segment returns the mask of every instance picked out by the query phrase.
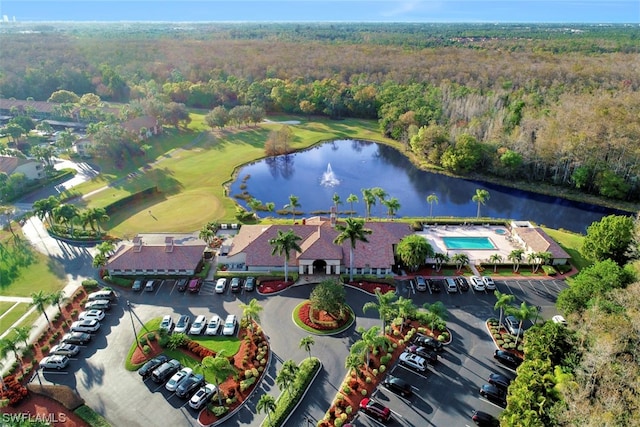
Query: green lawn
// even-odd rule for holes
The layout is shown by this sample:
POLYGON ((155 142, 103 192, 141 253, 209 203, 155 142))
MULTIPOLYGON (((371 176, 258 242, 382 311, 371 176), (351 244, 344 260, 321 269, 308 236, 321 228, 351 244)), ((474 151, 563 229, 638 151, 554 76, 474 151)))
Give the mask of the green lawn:
POLYGON ((570 232, 551 229, 543 227, 543 230, 559 244, 571 257, 571 262, 579 271, 591 265, 592 263, 583 257, 580 252, 584 239, 583 235, 570 232))
POLYGON ((15 305, 11 310, 7 312, 5 316, 0 319, 0 334, 4 333, 8 329, 29 310, 29 305, 25 303, 18 303, 16 306, 14 302, 10 304, 15 305))
POLYGON ((10 302, 0 301, 0 317, 12 307, 16 304, 14 302, 10 302))
MULTIPOLYGON (((35 310, 20 322, 17 326, 23 326, 34 325, 35 321, 38 319, 41 314, 36 310, 35 310)), ((3 329, 8 327, 12 325, 4 322, 4 318, 0 323, 0 335, 5 331, 3 329)), ((8 337, 11 338, 16 334, 13 332, 8 334, 8 337)), ((23 315, 25 311, 20 310, 22 314, 17 318, 19 318, 23 315)))

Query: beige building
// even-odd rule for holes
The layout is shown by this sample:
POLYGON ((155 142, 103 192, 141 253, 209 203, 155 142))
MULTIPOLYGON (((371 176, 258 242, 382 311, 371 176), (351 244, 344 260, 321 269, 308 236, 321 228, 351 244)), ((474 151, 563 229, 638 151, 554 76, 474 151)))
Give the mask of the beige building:
POLYGON ((34 180, 40 179, 44 177, 44 165, 39 161, 32 159, 27 159, 11 156, 0 156, 0 172, 4 172, 9 176, 16 173, 23 173, 27 179, 34 180))

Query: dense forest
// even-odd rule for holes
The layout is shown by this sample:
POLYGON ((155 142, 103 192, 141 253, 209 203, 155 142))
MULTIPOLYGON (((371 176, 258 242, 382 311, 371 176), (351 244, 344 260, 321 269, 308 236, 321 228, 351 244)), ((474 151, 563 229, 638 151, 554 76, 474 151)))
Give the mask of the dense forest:
POLYGON ((378 120, 381 133, 405 144, 423 163, 461 175, 479 171, 505 179, 543 182, 615 200, 640 201, 640 152, 637 145, 640 138, 640 36, 636 25, 557 25, 331 24, 33 24, 1 23, 0 28, 0 98, 47 100, 56 90, 68 90, 79 95, 94 93, 106 102, 128 102, 152 98, 208 110, 248 105, 275 112, 335 117, 358 117, 378 120))

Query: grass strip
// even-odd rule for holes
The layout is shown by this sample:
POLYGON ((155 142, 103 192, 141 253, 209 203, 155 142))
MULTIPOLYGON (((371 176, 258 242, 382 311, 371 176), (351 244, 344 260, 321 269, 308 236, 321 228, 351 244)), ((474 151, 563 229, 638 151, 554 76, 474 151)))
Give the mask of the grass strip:
POLYGON ((73 412, 80 417, 92 427, 110 427, 111 425, 104 417, 86 405, 81 406, 73 412))

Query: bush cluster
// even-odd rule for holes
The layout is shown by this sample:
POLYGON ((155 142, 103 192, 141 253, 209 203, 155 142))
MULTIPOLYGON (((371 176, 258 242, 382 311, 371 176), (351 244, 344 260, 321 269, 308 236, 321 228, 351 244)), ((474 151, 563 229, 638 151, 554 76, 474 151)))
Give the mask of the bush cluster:
POLYGON ((10 406, 17 406, 23 399, 27 397, 28 393, 27 388, 22 385, 14 375, 10 375, 3 378, 6 389, 4 394, 4 398, 7 399, 10 406))

